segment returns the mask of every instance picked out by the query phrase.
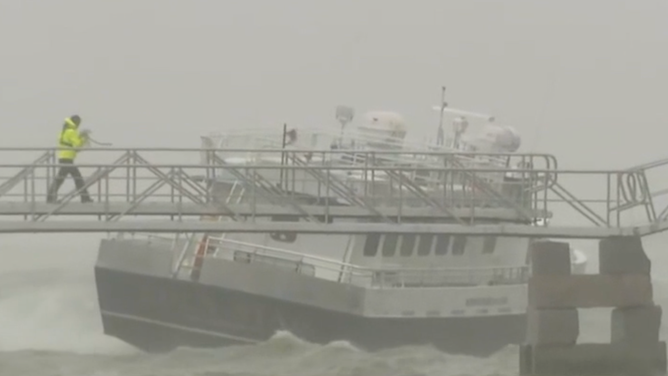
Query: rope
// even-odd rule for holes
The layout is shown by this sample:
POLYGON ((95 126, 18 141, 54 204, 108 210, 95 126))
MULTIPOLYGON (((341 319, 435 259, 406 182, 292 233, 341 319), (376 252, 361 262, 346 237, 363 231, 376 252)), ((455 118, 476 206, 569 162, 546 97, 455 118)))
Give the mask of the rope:
POLYGON ((112 146, 112 143, 104 142, 100 142, 96 140, 89 136, 88 139, 90 142, 96 145, 101 146, 112 146))
POLYGON ((87 142, 89 142, 98 146, 112 146, 112 143, 102 142, 96 140, 91 137, 92 130, 85 129, 80 132, 81 136, 85 137, 87 140, 87 142))

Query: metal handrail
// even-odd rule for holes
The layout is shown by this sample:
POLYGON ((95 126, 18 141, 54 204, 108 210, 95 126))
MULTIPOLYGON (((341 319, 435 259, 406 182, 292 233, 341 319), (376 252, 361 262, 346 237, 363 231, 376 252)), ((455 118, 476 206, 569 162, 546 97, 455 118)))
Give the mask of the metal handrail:
MULTIPOLYGON (((431 288, 495 285, 526 284, 530 271, 528 266, 506 267, 502 266, 483 268, 479 267, 474 268, 367 268, 359 266, 355 267, 316 262, 307 255, 302 255, 294 259, 279 255, 239 249, 234 245, 230 247, 222 247, 216 251, 231 254, 231 261, 237 262, 269 264, 275 267, 285 268, 299 274, 307 274, 313 277, 349 284, 365 286, 373 288, 408 288, 412 287, 431 288), (327 278, 316 275, 323 272, 332 272, 337 277, 327 278)), ((216 256, 204 256, 218 258, 220 254, 216 256)))
MULTIPOLYGON (((321 206, 330 209, 334 204, 327 201, 336 196, 325 188, 326 179, 338 179, 349 187, 355 184, 356 194, 374 205, 389 206, 397 210, 392 216, 403 217, 403 211, 413 206, 430 207, 428 202, 419 198, 422 192, 402 184, 402 179, 394 179, 386 172, 399 173, 414 181, 413 175, 419 172, 434 174, 422 178, 421 188, 449 210, 454 206, 472 208, 469 218, 476 218, 478 209, 484 205, 506 209, 512 209, 489 194, 482 193, 468 194, 474 189, 463 179, 453 177, 460 173, 473 175, 484 181, 484 174, 517 174, 520 178, 514 182, 489 183, 494 192, 512 196, 534 211, 547 212, 555 203, 569 206, 597 227, 616 228, 635 226, 662 226, 668 218, 668 204, 664 202, 668 189, 651 189, 652 174, 665 174, 664 167, 668 165, 668 158, 629 169, 612 170, 608 169, 590 170, 556 169, 556 160, 549 154, 444 152, 416 151, 418 155, 447 159, 453 156, 477 156, 486 155, 519 158, 542 158, 546 165, 536 165, 531 168, 477 166, 393 165, 319 163, 303 165, 289 162, 282 165, 266 163, 223 165, 216 163, 200 164, 200 152, 218 153, 222 149, 182 148, 107 148, 86 150, 79 165, 85 176, 90 176, 88 169, 96 169, 95 178, 87 183, 97 203, 111 204, 122 202, 146 207, 145 203, 137 203, 140 198, 169 200, 175 207, 174 215, 180 218, 180 213, 176 210, 179 203, 210 204, 214 198, 207 184, 220 183, 220 172, 235 169, 242 174, 265 174, 270 170, 287 172, 291 177, 292 187, 308 183, 318 187, 312 198, 322 200, 321 206), (595 197, 585 197, 567 183, 568 174, 580 179, 594 178, 601 184, 595 197), (177 159, 176 163, 151 164, 139 154, 154 152, 167 153, 170 158, 177 159), (117 158, 117 150, 128 157, 123 164, 105 163, 86 163, 90 160, 103 160, 92 155, 110 153, 117 158), (646 218, 643 222, 628 222, 621 217, 637 209, 644 210, 646 218), (163 191, 145 193, 145 187, 154 182, 161 183, 163 191), (321 173, 322 179, 313 179, 298 172, 316 170, 321 173), (382 192, 375 186, 381 183, 385 185, 382 192), (116 199, 125 194, 125 201, 116 199), (502 192, 515 189, 514 193, 502 192), (126 177, 117 177, 120 172, 126 177)), ((0 148, 0 154, 6 162, 0 164, 0 175, 5 177, 1 184, 0 206, 11 200, 37 205, 34 212, 26 213, 26 217, 43 219, 61 212, 68 202, 49 208, 47 214, 39 205, 45 196, 45 182, 51 180, 59 164, 54 162, 57 148, 13 148, 0 148), (2 154, 38 150, 43 156, 26 163, 13 162, 20 159, 2 154)), ((274 155, 308 152, 324 155, 342 155, 350 152, 345 150, 283 149, 226 149, 225 152, 237 151, 274 155)), ((262 204, 251 178, 244 183, 246 190, 244 201, 240 203, 248 211, 262 204)), ((400 156, 412 153, 406 150, 384 151, 360 151, 371 158, 386 155, 400 156)), ((293 190, 284 194, 296 198, 300 192, 293 190)), ((266 175, 264 181, 277 182, 276 178, 266 175)), ((69 192, 66 199, 71 201, 75 192, 69 192)), ((593 184, 586 184, 587 189, 594 189, 593 184)), ((378 217, 370 211, 369 218, 378 217)), ((236 176, 230 183, 238 182, 236 176)))

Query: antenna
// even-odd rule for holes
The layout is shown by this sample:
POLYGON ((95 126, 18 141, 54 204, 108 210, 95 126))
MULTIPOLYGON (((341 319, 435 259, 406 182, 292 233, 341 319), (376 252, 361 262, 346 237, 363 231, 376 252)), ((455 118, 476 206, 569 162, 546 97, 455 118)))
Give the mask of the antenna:
POLYGON ((438 107, 440 106, 433 106, 432 108, 437 111, 440 111, 442 117, 443 113, 447 112, 453 114, 463 116, 474 117, 486 120, 489 122, 494 122, 495 118, 493 116, 485 114, 462 110, 451 108, 447 108, 447 110, 444 106, 438 107))
POLYGON ((354 116, 354 109, 351 107, 342 105, 336 106, 335 118, 340 122, 341 126, 341 132, 340 136, 339 145, 342 145, 345 126, 353 120, 354 116))
POLYGON ((437 135, 437 141, 436 139, 437 146, 442 146, 444 143, 444 136, 443 123, 444 113, 454 114, 460 116, 453 122, 454 132, 453 147, 458 148, 460 138, 468 126, 467 117, 479 118, 485 120, 489 123, 493 123, 495 119, 494 117, 490 115, 452 108, 447 108, 448 106, 447 102, 445 102, 445 85, 442 89, 441 101, 440 105, 432 106, 434 110, 439 111, 439 125, 437 135))
POLYGON ((437 142, 436 142, 438 146, 442 146, 444 143, 443 119, 443 114, 447 105, 445 101, 445 95, 446 87, 442 85, 441 98, 441 105, 437 108, 440 110, 439 125, 437 132, 437 142))

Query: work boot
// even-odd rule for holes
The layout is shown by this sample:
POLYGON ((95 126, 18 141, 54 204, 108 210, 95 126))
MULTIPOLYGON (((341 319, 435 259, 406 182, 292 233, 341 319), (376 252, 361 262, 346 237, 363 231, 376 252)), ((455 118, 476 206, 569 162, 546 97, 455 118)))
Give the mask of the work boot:
POLYGON ((47 197, 47 203, 52 204, 52 203, 56 203, 57 199, 56 199, 55 195, 49 194, 47 197))
POLYGON ((89 196, 82 196, 81 202, 85 204, 86 203, 91 203, 95 201, 89 196))

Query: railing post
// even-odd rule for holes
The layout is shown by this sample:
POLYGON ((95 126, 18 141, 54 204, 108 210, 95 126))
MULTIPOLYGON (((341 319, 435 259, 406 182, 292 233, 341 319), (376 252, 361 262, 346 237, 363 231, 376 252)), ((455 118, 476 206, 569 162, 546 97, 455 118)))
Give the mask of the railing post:
POLYGON ((325 223, 329 223, 330 221, 330 207, 329 202, 331 197, 330 194, 331 169, 328 167, 331 167, 331 163, 327 168, 326 177, 326 195, 327 199, 326 200, 327 204, 325 208, 325 223))
POLYGON ((401 223, 403 204, 403 183, 402 185, 403 179, 403 172, 401 171, 397 171, 400 177, 399 182, 399 200, 397 218, 397 223, 401 223))
POLYGON ((110 209, 110 199, 109 174, 105 174, 104 179, 105 188, 104 188, 105 216, 105 220, 109 220, 111 218, 110 209))
POLYGON ((132 157, 127 159, 126 168, 126 195, 125 193, 126 198, 126 202, 132 202, 130 195, 131 175, 131 167, 137 163, 134 152, 130 152, 132 157))
MULTIPOLYGON (((253 222, 254 222, 256 218, 257 208, 257 180, 255 174, 254 175, 253 173, 251 183, 252 181, 252 198, 251 202, 252 206, 252 211, 251 218, 253 222)), ((245 166, 244 170, 247 177, 249 173, 249 168, 245 166)))
POLYGON ((34 170, 30 173, 31 191, 31 218, 33 221, 36 217, 36 212, 35 214, 36 208, 36 199, 35 178, 35 170, 34 170))
MULTIPOLYGON (((183 171, 181 167, 179 167, 178 182, 179 187, 178 204, 178 219, 180 223, 183 219, 182 215, 183 209, 183 196, 182 192, 183 184, 183 171)), ((173 176, 173 174, 170 178, 170 180, 173 176)))
POLYGON ((132 188, 132 200, 133 202, 138 199, 137 198, 137 168, 136 164, 133 164, 132 169, 132 183, 133 181, 132 188))
POLYGON ((606 174, 606 223, 607 227, 611 227, 611 217, 610 219, 611 211, 611 183, 611 175, 608 171, 606 174))

